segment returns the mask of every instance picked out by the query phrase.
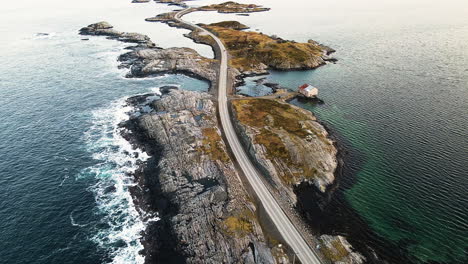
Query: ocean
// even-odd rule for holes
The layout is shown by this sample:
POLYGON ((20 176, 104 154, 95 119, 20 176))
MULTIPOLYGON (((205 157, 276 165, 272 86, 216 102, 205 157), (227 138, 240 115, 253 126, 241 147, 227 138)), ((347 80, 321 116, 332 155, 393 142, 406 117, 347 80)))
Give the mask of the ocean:
MULTIPOLYGON (((343 211, 330 210, 328 217, 331 223, 324 225, 323 230, 351 235, 388 255, 401 254, 414 263, 468 263, 468 206, 466 177, 468 150, 468 4, 464 1, 368 1, 267 1, 240 1, 260 3, 272 8, 269 12, 244 16, 196 13, 188 15, 186 19, 205 23, 226 20, 238 20, 256 30, 298 41, 313 39, 336 49, 337 62, 312 71, 272 72, 267 79, 292 89, 306 82, 318 87, 325 105, 296 101, 292 103, 313 111, 339 139, 340 147, 346 151, 344 173, 333 206, 343 211)), ((124 79, 125 70, 118 70, 117 58, 127 45, 99 37, 85 41, 76 33, 82 27, 105 19, 119 30, 145 33, 161 47, 186 46, 194 48, 204 56, 213 57, 212 48, 197 44, 181 36, 188 31, 171 28, 163 24, 145 22, 144 18, 171 10, 168 6, 154 3, 132 4, 130 0, 111 0, 68 2, 56 0, 37 1, 23 0, 5 4, 0 11, 0 53, 3 61, 0 67, 0 206, 1 263, 142 263, 140 236, 147 221, 157 221, 157 214, 142 219, 129 196, 128 187, 134 184, 130 175, 138 162, 145 159, 145 153, 134 149, 120 136, 118 123, 129 118, 125 99, 133 95, 157 91, 160 86, 173 85, 192 90, 208 90, 208 83, 181 75, 167 75, 154 78, 124 79)), ((248 81, 241 91, 254 95, 269 93, 268 89, 248 81)), ((197 5, 213 2, 201 0, 190 4, 197 5)))

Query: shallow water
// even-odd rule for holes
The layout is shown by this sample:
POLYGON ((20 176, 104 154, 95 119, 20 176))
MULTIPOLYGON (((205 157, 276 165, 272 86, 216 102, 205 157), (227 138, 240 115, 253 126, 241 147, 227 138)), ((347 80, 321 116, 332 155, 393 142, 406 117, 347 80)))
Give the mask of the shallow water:
MULTIPOLYGON (((413 262, 467 263, 468 235, 468 209, 466 174, 468 167, 468 122, 468 20, 466 16, 468 4, 456 1, 429 3, 416 1, 371 3, 366 1, 347 3, 343 1, 331 1, 330 3, 311 7, 312 3, 302 3, 306 7, 292 14, 284 11, 290 8, 275 1, 270 15, 266 14, 260 19, 254 16, 240 19, 264 32, 303 42, 309 37, 329 45, 338 50, 335 56, 339 59, 338 64, 330 64, 315 71, 283 72, 273 72, 266 81, 275 82, 292 89, 304 83, 310 83, 320 88, 320 97, 325 101, 325 105, 317 105, 295 101, 293 103, 312 111, 344 139, 342 145, 349 151, 347 160, 355 163, 347 164, 348 174, 354 174, 354 179, 345 179, 342 187, 346 200, 379 237, 399 248, 401 254, 409 256, 413 262), (289 23, 274 21, 282 13, 289 23), (298 26, 288 27, 290 23, 298 26)), ((265 87, 250 83, 240 90, 256 95, 265 93, 265 87)), ((343 224, 360 228, 352 223, 343 224)), ((348 228, 338 228, 346 233, 348 228)), ((373 241, 379 243, 378 238, 373 241)))

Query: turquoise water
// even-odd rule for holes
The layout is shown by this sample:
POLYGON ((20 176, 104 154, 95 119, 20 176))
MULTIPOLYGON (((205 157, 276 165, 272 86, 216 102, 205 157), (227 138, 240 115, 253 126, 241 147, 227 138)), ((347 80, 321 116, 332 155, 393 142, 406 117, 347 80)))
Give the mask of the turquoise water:
MULTIPOLYGON (((313 71, 283 73, 274 71, 267 79, 292 88, 307 82, 319 87, 324 106, 293 102, 314 112, 343 138, 352 158, 358 152, 360 162, 348 164, 354 175, 353 184, 344 181, 342 188, 346 200, 377 236, 398 248, 415 263, 467 263, 468 207, 466 175, 468 150, 468 38, 467 1, 358 1, 337 0, 324 2, 304 1, 291 2, 279 1, 263 3, 272 7, 272 11, 250 16, 190 14, 188 18, 202 23, 236 19, 266 33, 300 41, 312 38, 336 48, 339 62, 313 71)), ((177 85, 185 89, 206 90, 206 83, 179 75, 139 80, 123 78, 124 72, 116 70, 116 57, 123 52, 124 45, 100 38, 83 41, 76 34, 79 27, 105 19, 122 30, 148 33, 160 46, 191 46, 207 56, 213 56, 209 47, 194 44, 181 36, 187 31, 170 28, 163 24, 147 23, 142 19, 171 9, 154 3, 132 5, 126 0, 112 0, 69 2, 58 0, 37 1, 24 0, 5 4, 0 13, 0 53, 2 57, 0 69, 0 211, 1 263, 142 263, 139 238, 146 221, 156 221, 158 216, 148 216, 143 222, 134 208, 127 189, 132 182, 128 175, 145 156, 143 152, 136 158, 126 142, 119 137, 117 123, 128 118, 125 97, 155 91, 162 85, 177 85), (47 32, 49 36, 36 36, 40 32, 47 32)), ((256 90, 260 96, 265 90, 256 90)))
MULTIPOLYGON (((241 18, 245 23, 266 33, 300 41, 312 38, 336 48, 339 61, 314 71, 292 72, 272 72, 267 81, 276 82, 293 89, 304 83, 310 83, 318 87, 325 105, 315 105, 308 103, 292 102, 312 111, 343 139, 343 146, 349 151, 347 160, 352 162, 358 160, 358 164, 347 164, 354 175, 353 184, 345 181, 342 187, 345 199, 378 237, 374 243, 391 243, 399 252, 388 250, 387 254, 403 254, 409 256, 411 261, 417 263, 468 263, 468 201, 467 197, 468 141, 468 18, 468 3, 460 1, 436 2, 418 1, 351 1, 332 1, 318 5, 312 1, 301 1, 301 10, 286 12, 298 6, 281 3, 273 3, 271 13, 259 18, 241 18), (274 21, 280 17, 287 19, 288 23, 274 21)), ((265 94, 265 87, 257 87, 251 82, 243 91, 249 90, 254 95, 265 94)), ((352 227, 359 230, 359 226, 348 223, 352 227)), ((357 233, 343 228, 346 233, 357 233)))
MULTIPOLYGON (((296 87, 308 81, 321 88, 321 97, 325 102, 325 106, 295 100, 291 103, 312 111, 335 132, 346 140, 341 146, 351 152, 351 156, 358 152, 359 164, 347 164, 355 174, 353 185, 346 184, 342 186, 346 200, 378 235, 401 250, 402 254, 407 255, 416 263, 467 263, 468 231, 467 216, 468 201, 466 197, 466 176, 468 145, 466 141, 467 129, 467 98, 461 82, 451 82, 442 77, 429 80, 421 78, 419 84, 414 78, 407 78, 413 85, 408 85, 401 74, 396 78, 391 77, 394 73, 387 70, 380 73, 386 81, 377 86, 364 78, 354 84, 351 80, 356 77, 354 71, 346 68, 346 61, 341 60, 335 65, 329 65, 315 71, 297 72, 272 72, 267 81, 278 82, 285 87, 296 87), (442 98, 432 96, 440 87, 444 87, 449 93, 442 98)), ((248 86, 240 89, 264 92, 268 88, 248 82, 248 86)))

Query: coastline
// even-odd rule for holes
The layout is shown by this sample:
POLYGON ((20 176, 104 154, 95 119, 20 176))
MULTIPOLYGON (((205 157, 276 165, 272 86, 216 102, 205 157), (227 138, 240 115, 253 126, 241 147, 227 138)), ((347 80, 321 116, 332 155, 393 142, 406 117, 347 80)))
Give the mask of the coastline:
POLYGON ((356 175, 365 157, 355 149, 351 147, 347 140, 334 129, 325 121, 317 117, 317 121, 322 124, 329 133, 329 137, 332 138, 338 151, 337 155, 338 165, 335 174, 335 181, 333 185, 333 192, 329 196, 322 210, 314 199, 315 190, 306 185, 300 186, 295 190, 298 196, 298 204, 301 204, 297 211, 302 215, 304 219, 314 230, 320 234, 324 234, 341 235, 345 236, 355 249, 366 257, 366 263, 413 263, 414 260, 409 257, 407 253, 401 251, 401 247, 392 243, 376 234, 372 229, 349 203, 344 196, 346 191, 352 187, 356 180, 356 175))
MULTIPOLYGON (((155 71, 151 70, 148 72, 144 72, 144 67, 137 66, 137 72, 134 71, 133 66, 142 60, 138 58, 138 52, 146 48, 163 51, 172 49, 162 49, 158 48, 145 36, 135 33, 128 33, 115 31, 112 26, 105 22, 100 22, 81 29, 81 33, 85 35, 103 35, 109 38, 125 42, 137 43, 137 46, 127 47, 132 51, 121 55, 119 58, 121 65, 118 67, 130 68, 131 70, 127 77, 149 77, 161 74, 170 73, 181 73, 190 76, 196 76, 202 79, 209 81, 211 87, 209 91, 213 92, 213 79, 204 78, 194 72, 194 67, 187 70, 178 70, 159 69, 155 71), (137 38, 129 40, 121 36, 127 36, 131 34, 137 38)), ((155 169, 158 160, 152 157, 148 162, 141 164, 134 176, 140 187, 131 189, 132 196, 135 196, 135 204, 144 211, 154 211, 159 212, 161 208, 157 206, 158 202, 146 196, 142 190, 145 189, 145 172, 152 168, 151 173, 157 173, 155 169)), ((155 237, 170 237, 167 229, 155 236, 153 233, 161 229, 157 227, 160 220, 147 227, 146 235, 142 238, 142 242, 145 248, 147 259, 150 261, 155 254, 154 250, 155 237)), ((173 244, 169 243, 169 247, 166 251, 166 244, 163 251, 157 250, 158 258, 162 257, 164 260, 181 261, 183 257, 178 252, 171 250, 177 247, 177 244, 173 244)), ((145 146, 145 140, 138 140, 138 135, 132 137, 128 134, 124 135, 136 148, 140 148, 144 151, 150 148, 150 153, 155 153, 157 149, 161 149, 161 147, 155 146, 145 146)), ((254 73, 246 74, 234 74, 237 80, 243 80, 246 76, 265 75, 264 70, 259 74, 254 73)), ((134 133, 137 130, 131 130, 131 121, 127 128, 134 133)), ((153 174, 153 177, 157 178, 159 177, 153 174)))
MULTIPOLYGON (((151 168, 156 172, 155 167, 159 159, 152 160, 146 164, 142 164, 138 171, 134 176, 137 181, 140 188, 132 188, 132 195, 136 198, 134 202, 143 208, 159 211, 155 205, 147 202, 149 200, 142 192, 137 190, 145 187, 144 178, 144 172, 151 168)), ((141 77, 154 76, 155 74, 176 73, 181 73, 190 76, 195 76, 201 79, 210 81, 210 91, 213 92, 213 81, 208 78, 204 78, 190 70, 183 70, 177 69, 176 71, 168 70, 158 70, 158 72, 145 73, 140 75, 131 71, 131 75, 126 77, 141 77)), ((147 229, 147 233, 143 238, 143 244, 145 245, 146 255, 150 260, 153 253, 147 248, 151 248, 154 242, 150 242, 155 236, 151 234, 158 227, 153 227, 149 226, 147 229)), ((163 254, 163 258, 166 257, 170 258, 174 257, 173 261, 179 261, 183 258, 178 252, 169 250, 176 248, 175 245, 169 244, 169 247, 167 251, 162 251, 167 254, 167 256, 163 254)), ((133 137, 133 142, 134 146, 142 147, 145 151, 146 148, 152 149, 152 153, 158 152, 154 150, 160 149, 160 147, 154 146, 149 146, 143 147, 145 144, 143 140, 139 140, 133 137)), ((235 74, 235 79, 241 82, 243 81, 245 77, 269 74, 263 71, 259 73, 254 72, 246 74, 235 74)), ((129 65, 124 65, 125 59, 121 59, 130 53, 121 55, 119 60, 125 68, 129 65)), ((154 43, 150 42, 150 46, 145 43, 146 47, 154 48, 154 43)), ((141 43, 137 46, 128 49, 133 49, 137 51, 140 46, 141 48, 141 43)), ((338 186, 338 179, 334 178, 337 180, 333 183, 332 187, 338 186)), ((201 41, 198 41, 194 38, 190 37, 197 43, 208 44, 201 41)), ((326 195, 333 196, 333 193, 328 193, 327 191, 326 195)), ((126 135, 129 140, 132 140, 130 136, 126 135)), ((130 58, 130 61, 134 60, 134 58, 130 58)), ((322 66, 321 64, 316 67, 322 66)), ((122 34, 128 34, 127 32, 122 34)), ((117 40, 122 40, 118 38, 117 40)))

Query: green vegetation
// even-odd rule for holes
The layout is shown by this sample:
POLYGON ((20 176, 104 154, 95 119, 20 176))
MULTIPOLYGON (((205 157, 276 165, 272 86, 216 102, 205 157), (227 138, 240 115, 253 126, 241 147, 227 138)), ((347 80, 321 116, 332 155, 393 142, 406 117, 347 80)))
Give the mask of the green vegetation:
POLYGON ((258 133, 254 136, 253 143, 264 146, 266 151, 266 157, 270 160, 278 160, 291 170, 284 171, 284 168, 277 168, 281 178, 286 184, 293 184, 298 177, 314 178, 318 170, 305 164, 299 164, 291 159, 291 155, 280 135, 284 135, 297 145, 302 145, 301 140, 310 134, 307 130, 314 132, 312 128, 303 122, 312 118, 299 110, 286 103, 282 103, 276 100, 268 99, 241 99, 239 100, 233 100, 232 103, 238 119, 244 125, 257 129, 258 133))
POLYGON ((213 32, 222 40, 232 57, 230 61, 231 66, 236 68, 241 71, 247 71, 256 69, 262 64, 266 65, 272 68, 279 69, 289 69, 291 65, 295 68, 311 68, 310 62, 321 56, 323 52, 322 48, 315 44, 311 43, 298 43, 270 37, 261 33, 242 31, 222 26, 222 23, 233 23, 231 21, 216 24, 204 25, 205 28, 213 32))
POLYGON ((305 129, 311 129, 302 126, 302 121, 309 120, 312 118, 311 117, 292 107, 291 105, 270 99, 243 99, 241 100, 234 100, 233 104, 239 119, 242 122, 250 126, 260 128, 267 126, 285 130, 290 134, 300 137, 304 137, 308 135, 305 129))
POLYGON ((256 219, 254 213, 247 209, 243 210, 244 211, 237 212, 223 220, 221 224, 222 229, 227 235, 232 236, 239 237, 243 237, 253 232, 253 223, 256 219))
POLYGON ((205 128, 202 130, 203 138, 203 145, 199 147, 198 146, 198 151, 200 151, 208 155, 209 155, 212 160, 218 160, 222 162, 228 162, 229 158, 225 150, 222 145, 221 137, 218 133, 216 128, 205 128))

